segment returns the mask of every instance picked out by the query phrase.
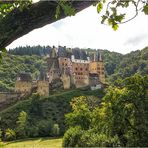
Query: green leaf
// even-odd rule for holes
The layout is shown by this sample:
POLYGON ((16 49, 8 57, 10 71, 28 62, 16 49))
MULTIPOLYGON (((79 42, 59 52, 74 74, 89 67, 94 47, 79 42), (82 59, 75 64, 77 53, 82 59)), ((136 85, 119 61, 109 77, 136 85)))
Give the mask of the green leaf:
POLYGON ((113 24, 112 27, 115 32, 119 27, 118 24, 113 24))
POLYGON ((2 54, 0 52, 0 65, 2 62, 2 54))
POLYGON ((148 3, 144 6, 143 11, 147 16, 148 14, 148 3))
POLYGON ((6 48, 2 48, 1 51, 5 53, 7 52, 6 48))
POLYGON ((71 5, 65 4, 61 4, 61 6, 64 11, 65 15, 70 16, 76 15, 75 14, 75 10, 71 5))
POLYGON ((98 2, 97 11, 99 14, 103 8, 103 4, 100 2, 99 4, 98 2))
POLYGON ((103 24, 106 20, 108 18, 105 14, 104 16, 103 14, 101 23, 103 24))
POLYGON ((118 22, 120 22, 124 19, 125 15, 126 14, 122 14, 115 16, 115 20, 118 22))
POLYGON ((108 24, 111 25, 113 24, 113 19, 109 18, 108 20, 108 24))
POLYGON ((60 15, 60 6, 59 4, 56 8, 56 11, 55 18, 58 19, 60 15))

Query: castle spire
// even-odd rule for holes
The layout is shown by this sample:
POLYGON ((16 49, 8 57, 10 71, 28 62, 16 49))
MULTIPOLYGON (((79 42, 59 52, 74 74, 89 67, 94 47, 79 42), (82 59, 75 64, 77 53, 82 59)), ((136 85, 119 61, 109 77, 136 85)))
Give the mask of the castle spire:
POLYGON ((96 53, 94 53, 94 62, 96 59, 96 53))
POLYGON ((99 56, 99 61, 103 61, 102 60, 101 50, 99 56))
POLYGON ((53 58, 57 56, 56 54, 56 50, 54 45, 51 51, 51 57, 53 58))

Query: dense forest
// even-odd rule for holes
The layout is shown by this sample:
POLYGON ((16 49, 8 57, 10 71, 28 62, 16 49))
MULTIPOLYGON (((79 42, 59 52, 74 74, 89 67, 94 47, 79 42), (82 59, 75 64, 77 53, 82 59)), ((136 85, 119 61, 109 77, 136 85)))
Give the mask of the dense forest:
MULTIPOLYGON (((47 46, 48 47, 35 46, 31 47, 27 46, 25 47, 21 47, 10 50, 5 54, 3 56, 2 62, 0 66, 0 91, 13 91, 15 80, 18 72, 28 72, 32 74, 33 79, 34 79, 38 78, 39 72, 42 68, 46 69, 46 57, 49 53, 51 47, 47 46)), ((119 54, 121 53, 111 52, 107 50, 103 50, 103 59, 105 64, 107 83, 113 84, 111 83, 118 83, 119 80, 125 78, 134 74, 137 73, 144 75, 148 73, 148 64, 147 66, 148 61, 147 56, 148 58, 148 47, 144 48, 145 49, 135 51, 125 55, 119 54)), ((89 49, 83 49, 89 52, 93 51, 89 49)))

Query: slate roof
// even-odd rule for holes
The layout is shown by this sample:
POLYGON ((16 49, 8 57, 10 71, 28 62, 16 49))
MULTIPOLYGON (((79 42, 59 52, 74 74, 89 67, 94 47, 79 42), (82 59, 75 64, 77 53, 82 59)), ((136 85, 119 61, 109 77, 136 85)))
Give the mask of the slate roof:
POLYGON ((32 78, 30 74, 28 73, 20 73, 17 75, 17 79, 18 77, 20 81, 27 81, 31 82, 32 80, 32 78))

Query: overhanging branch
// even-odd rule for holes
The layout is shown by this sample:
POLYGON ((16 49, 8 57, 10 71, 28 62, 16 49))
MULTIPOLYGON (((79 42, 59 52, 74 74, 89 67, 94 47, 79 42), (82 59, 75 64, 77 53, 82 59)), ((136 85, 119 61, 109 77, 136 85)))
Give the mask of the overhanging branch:
MULTIPOLYGON (((8 45, 18 38, 28 33, 34 29, 39 28, 51 23, 56 22, 56 21, 61 19, 66 17, 66 16, 63 11, 60 13, 60 17, 56 20, 55 16, 56 10, 57 5, 58 5, 56 1, 40 1, 40 2, 32 4, 28 9, 23 9, 25 10, 21 11, 18 9, 17 9, 13 11, 1 20, 0 21, 0 50, 8 45)), ((75 8, 76 13, 88 7, 94 3, 95 1, 93 0, 89 0, 91 1, 73 1, 72 3, 72 7, 75 8)))

